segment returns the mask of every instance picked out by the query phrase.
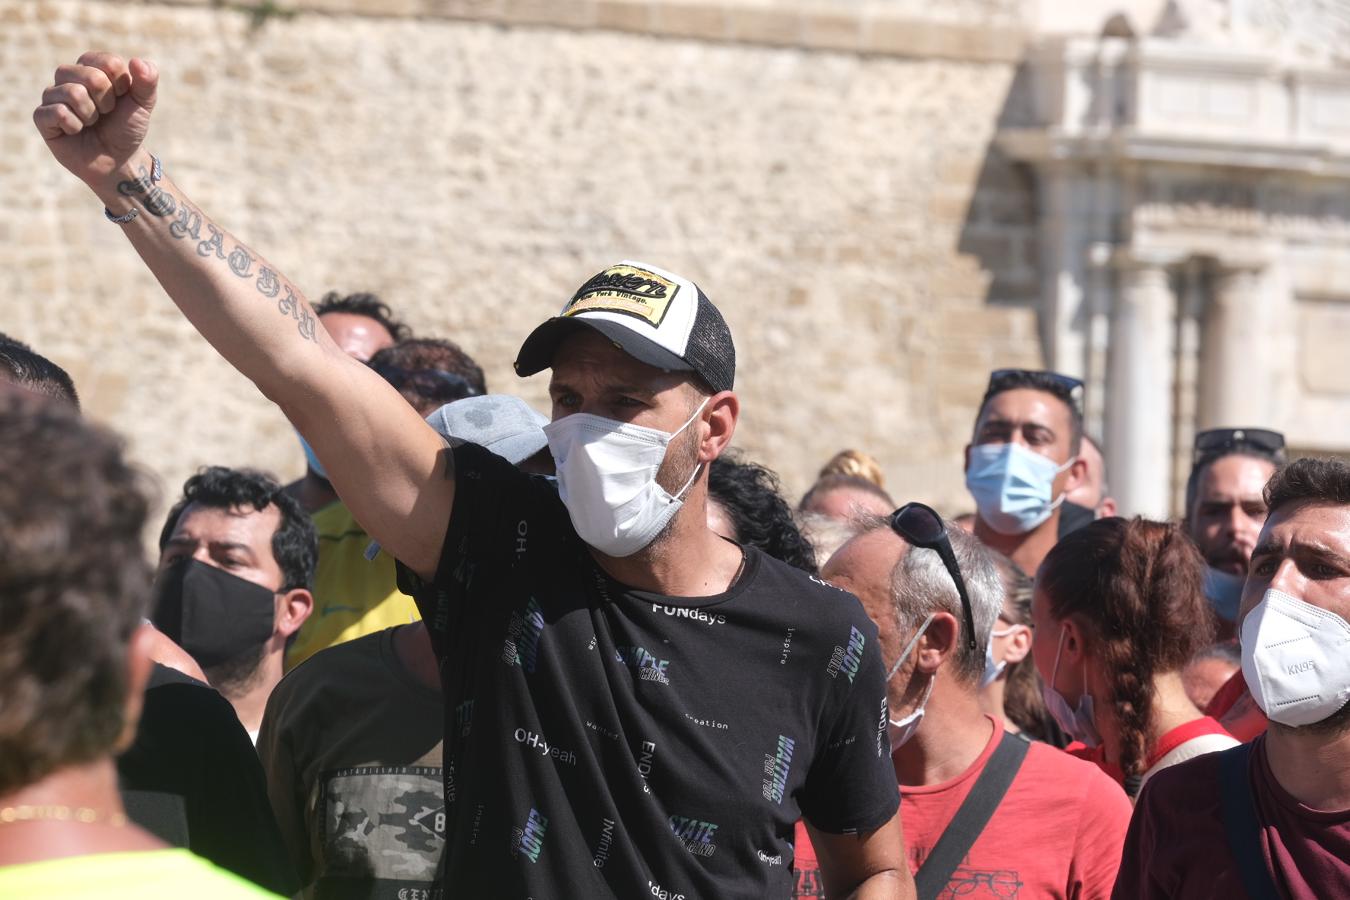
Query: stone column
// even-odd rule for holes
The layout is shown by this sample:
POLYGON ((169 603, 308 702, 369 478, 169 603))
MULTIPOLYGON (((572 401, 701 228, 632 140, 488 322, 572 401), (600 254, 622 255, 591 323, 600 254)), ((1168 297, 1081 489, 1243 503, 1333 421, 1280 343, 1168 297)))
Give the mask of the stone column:
POLYGON ((1244 426, 1269 426, 1272 407, 1270 350, 1274 344, 1268 312, 1276 298, 1267 296, 1265 271, 1259 268, 1225 268, 1216 273, 1203 317, 1202 352, 1198 421, 1200 429, 1244 426))
POLYGON ((1108 466, 1112 474, 1112 489, 1123 515, 1143 515, 1160 519, 1169 516, 1175 362, 1174 346, 1176 303, 1167 271, 1160 260, 1130 259, 1119 264, 1116 290, 1111 312, 1108 363, 1106 437, 1108 466))

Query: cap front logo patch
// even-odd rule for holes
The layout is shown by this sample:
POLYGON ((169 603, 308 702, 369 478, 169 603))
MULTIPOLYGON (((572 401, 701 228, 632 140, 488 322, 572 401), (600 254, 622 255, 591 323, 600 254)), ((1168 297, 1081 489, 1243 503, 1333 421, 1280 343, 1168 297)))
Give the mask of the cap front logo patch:
POLYGON ((592 278, 579 289, 562 313, 563 316, 573 316, 583 312, 594 311, 616 312, 640 318, 655 328, 659 328, 672 301, 680 288, 678 283, 650 271, 630 265, 618 265, 607 269, 592 278))

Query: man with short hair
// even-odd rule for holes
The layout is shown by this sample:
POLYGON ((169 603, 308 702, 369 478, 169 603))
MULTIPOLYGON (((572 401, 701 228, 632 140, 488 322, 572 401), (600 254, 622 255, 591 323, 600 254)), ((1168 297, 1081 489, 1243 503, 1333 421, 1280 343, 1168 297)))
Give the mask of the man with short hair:
POLYGON ((1009 557, 1024 572, 1032 576, 1059 536, 1060 516, 1065 498, 1085 481, 1087 465, 1081 454, 1083 427, 1080 403, 1081 381, 1055 372, 1004 369, 992 373, 976 419, 972 439, 965 451, 966 484, 977 506, 974 534, 985 544, 1009 557))
MULTIPOLYGON (((829 560, 822 575, 858 596, 878 629, 883 660, 893 674, 889 686, 892 759, 901 794, 901 811, 910 859, 922 896, 1103 897, 1113 884, 1131 806, 1121 789, 1094 765, 1078 760, 1047 745, 1004 733, 1001 723, 981 710, 980 681, 985 670, 988 636, 1002 608, 1005 589, 990 553, 977 539, 918 504, 910 504, 887 520, 874 520, 829 560), (973 823, 974 839, 952 850, 956 831, 949 826, 971 796, 996 804, 990 819, 973 823), (936 547, 912 544, 908 519, 919 515, 951 549, 950 569, 936 547), (1006 758, 1013 774, 1004 794, 991 793, 985 772, 998 770, 1006 758), (942 846, 951 860, 944 872, 942 868, 942 846), (969 639, 971 621, 978 639, 969 639)), ((814 855, 804 833, 797 843, 798 897, 818 897, 814 855)))
POLYGON ((1278 465, 1286 460, 1284 436, 1277 431, 1249 428, 1220 428, 1202 432, 1195 437, 1192 468, 1186 486, 1184 523, 1188 534, 1199 548, 1209 567, 1205 590, 1220 620, 1219 639, 1231 638, 1251 554, 1267 515, 1262 491, 1278 465))
POLYGON ((71 900, 138 900, 155 896, 240 900, 273 896, 181 849, 172 849, 127 818, 112 757, 131 742, 152 668, 150 630, 142 624, 151 573, 140 542, 148 507, 144 479, 125 459, 120 440, 82 420, 74 408, 0 383, 0 622, 0 833, 0 896, 18 898, 57 896, 71 900))
POLYGON ((1105 458, 1098 443, 1091 435, 1084 433, 1081 446, 1081 455, 1086 465, 1084 481, 1075 489, 1068 492, 1060 519, 1059 533, 1060 537, 1099 518, 1117 516, 1118 508, 1115 498, 1110 496, 1105 458))
POLYGON ((1350 466, 1333 460, 1299 459, 1278 471, 1264 490, 1266 520, 1254 548, 1240 609, 1242 668, 1257 704, 1270 719, 1269 730, 1249 744, 1194 759, 1158 773, 1145 787, 1139 799, 1113 896, 1122 900, 1217 897, 1287 897, 1299 900, 1350 896, 1350 658, 1350 466))
POLYGON ((446 883, 465 896, 767 897, 789 894, 793 823, 806 817, 832 894, 863 899, 912 897, 884 728, 885 695, 875 630, 853 598, 753 549, 724 540, 707 527, 707 467, 729 446, 739 417, 734 346, 723 316, 691 280, 630 260, 597 273, 523 343, 515 368, 521 376, 551 368, 552 421, 546 431, 558 472, 557 484, 529 476, 475 444, 448 448, 384 380, 334 346, 292 284, 190 204, 143 145, 159 73, 147 61, 89 52, 61 69, 33 118, 55 157, 94 191, 195 328, 284 411, 317 450, 356 518, 404 566, 438 655, 449 728, 445 737, 446 883), (210 223, 223 252, 202 254, 186 236, 210 223))
POLYGON ((296 501, 284 493, 278 483, 261 472, 212 466, 187 479, 182 496, 169 513, 159 539, 160 553, 152 622, 198 661, 210 682, 231 704, 255 743, 268 696, 281 678, 285 646, 312 611, 316 545, 314 526, 296 501))

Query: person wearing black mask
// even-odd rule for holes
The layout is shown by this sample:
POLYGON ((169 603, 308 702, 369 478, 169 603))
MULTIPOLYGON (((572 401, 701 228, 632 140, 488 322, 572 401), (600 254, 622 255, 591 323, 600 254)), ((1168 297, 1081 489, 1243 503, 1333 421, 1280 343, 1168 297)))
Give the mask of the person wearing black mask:
POLYGON ((313 609, 312 586, 317 554, 314 526, 297 501, 284 494, 278 482, 257 471, 209 466, 187 480, 182 497, 171 510, 161 534, 152 623, 195 658, 211 683, 231 704, 255 743, 267 699, 280 678, 286 645, 313 609))

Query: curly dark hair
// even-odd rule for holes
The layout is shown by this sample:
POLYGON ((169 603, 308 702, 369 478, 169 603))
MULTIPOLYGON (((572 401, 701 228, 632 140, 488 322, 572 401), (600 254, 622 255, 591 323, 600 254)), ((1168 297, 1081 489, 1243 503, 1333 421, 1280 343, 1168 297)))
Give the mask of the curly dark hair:
POLYGON ((813 547, 798 528, 789 506, 781 495, 779 481, 773 472, 763 466, 740 460, 736 455, 725 455, 714 460, 710 466, 709 481, 709 497, 724 509, 734 525, 738 540, 809 574, 818 574, 813 547))
POLYGON ((317 561, 317 539, 314 524, 297 500, 283 492, 281 485, 267 474, 254 470, 212 466, 203 468, 185 482, 182 496, 169 512, 159 538, 159 547, 162 552, 170 540, 182 514, 188 505, 195 503, 207 508, 226 509, 248 506, 260 511, 273 504, 281 513, 281 524, 270 541, 273 555, 282 571, 284 580, 281 590, 312 589, 317 561))
POLYGON ((148 482, 125 461, 121 440, 82 419, 71 406, 0 385, 0 796, 34 783, 60 768, 92 762, 112 752, 124 729, 128 643, 147 609, 152 570, 139 539, 148 512, 148 482))
POLYGON ((360 292, 344 295, 331 291, 324 295, 314 306, 315 315, 320 317, 330 313, 344 313, 362 316, 374 320, 387 330, 393 339, 397 342, 409 340, 413 337, 412 328, 395 318, 391 308, 374 293, 360 292))
POLYGON ((77 411, 80 407, 80 402, 74 384, 68 373, 60 366, 36 352, 26 344, 0 332, 0 380, 6 380, 39 394, 59 398, 71 404, 77 411))
POLYGON ((446 403, 472 396, 481 396, 487 393, 485 376, 479 364, 457 344, 448 340, 424 338, 406 340, 376 352, 367 364, 393 385, 412 406, 425 416, 446 403))

